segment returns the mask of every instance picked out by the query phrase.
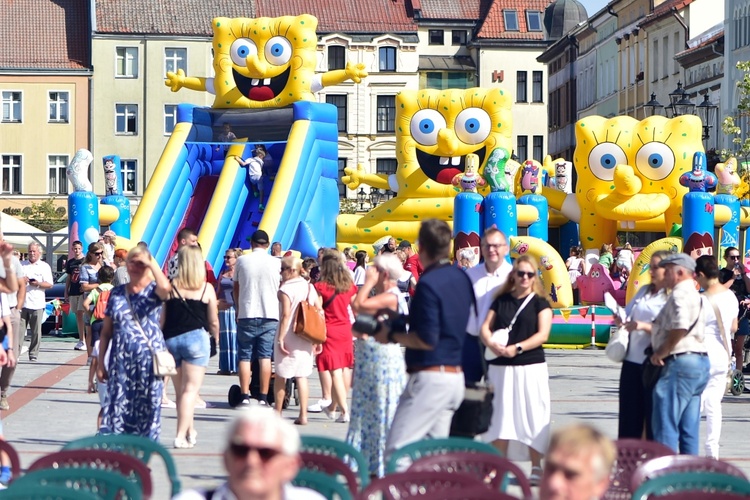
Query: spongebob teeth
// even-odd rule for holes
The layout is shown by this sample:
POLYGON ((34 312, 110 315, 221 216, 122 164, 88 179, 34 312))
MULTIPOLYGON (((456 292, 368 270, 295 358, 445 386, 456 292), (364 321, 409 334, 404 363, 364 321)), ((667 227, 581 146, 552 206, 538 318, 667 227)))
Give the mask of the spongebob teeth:
POLYGON ((252 79, 251 81, 251 85, 253 86, 257 86, 259 84, 260 80, 258 79, 252 79))
POLYGON ((449 158, 447 157, 440 157, 439 163, 441 164, 439 165, 448 165, 449 161, 449 158))
POLYGON ((452 157, 451 159, 451 163, 453 166, 457 166, 460 165, 461 157, 452 157))
POLYGON ((263 80, 263 84, 266 86, 270 85, 271 81, 271 78, 267 78, 263 80))

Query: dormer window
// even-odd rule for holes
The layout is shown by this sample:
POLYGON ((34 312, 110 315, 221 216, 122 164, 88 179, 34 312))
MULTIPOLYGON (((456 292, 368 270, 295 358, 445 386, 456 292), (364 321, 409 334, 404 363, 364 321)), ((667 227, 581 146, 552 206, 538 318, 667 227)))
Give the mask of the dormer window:
POLYGON ((504 10, 503 13, 504 17, 505 29, 507 31, 519 31, 519 26, 517 12, 516 10, 504 10))
POLYGON ((538 32, 542 31, 541 12, 537 11, 526 11, 527 21, 527 27, 529 32, 538 32))

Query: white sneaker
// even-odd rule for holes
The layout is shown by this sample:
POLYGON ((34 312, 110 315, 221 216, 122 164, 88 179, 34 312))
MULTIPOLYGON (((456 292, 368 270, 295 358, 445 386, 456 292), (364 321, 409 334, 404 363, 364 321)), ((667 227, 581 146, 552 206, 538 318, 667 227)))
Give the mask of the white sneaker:
POLYGON ((313 413, 319 413, 323 412, 323 407, 327 407, 331 405, 332 401, 328 400, 320 399, 317 403, 308 406, 308 412, 313 413))
POLYGON ((84 342, 82 341, 80 341, 75 345, 74 349, 77 350, 85 350, 86 347, 84 342))

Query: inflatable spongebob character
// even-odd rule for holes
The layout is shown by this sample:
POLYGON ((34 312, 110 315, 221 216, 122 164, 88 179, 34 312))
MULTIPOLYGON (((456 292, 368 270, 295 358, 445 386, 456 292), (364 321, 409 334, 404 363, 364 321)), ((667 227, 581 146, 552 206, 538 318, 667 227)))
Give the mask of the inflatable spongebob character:
POLYGON ((258 108, 283 107, 302 100, 315 100, 312 94, 327 86, 334 85, 350 80, 358 83, 367 75, 364 64, 347 63, 346 68, 316 75, 317 19, 309 14, 295 16, 286 16, 275 18, 216 18, 212 20, 215 78, 187 77, 181 69, 176 73, 168 72, 165 83, 174 93, 183 88, 208 92, 215 95, 213 108, 258 108))
POLYGON ((740 186, 741 180, 737 172, 737 163, 735 158, 729 158, 725 163, 718 163, 715 167, 715 173, 718 181, 716 193, 718 194, 735 194, 736 189, 740 186))
POLYGON ((616 241, 617 227, 633 229, 636 221, 653 220, 661 225, 668 234, 674 224, 681 224, 681 200, 688 189, 680 185, 679 179, 682 174, 691 170, 694 152, 703 150, 701 121, 697 116, 686 115, 671 119, 660 116, 653 116, 641 121, 625 116, 608 119, 598 116, 591 116, 579 120, 575 125, 576 143, 574 163, 578 178, 575 193, 567 194, 557 190, 546 190, 542 193, 549 201, 551 207, 559 210, 570 219, 580 223, 581 242, 586 250, 598 249, 603 244, 616 241))
POLYGON ((364 183, 376 189, 390 189, 396 192, 396 196, 362 216, 348 214, 340 215, 337 221, 338 246, 362 248, 386 234, 392 234, 401 239, 415 240, 422 219, 435 218, 450 222, 453 216, 453 199, 460 188, 452 186, 452 179, 465 172, 467 154, 477 154, 480 176, 491 151, 501 147, 508 151, 512 150, 511 131, 511 96, 500 89, 462 89, 403 91, 396 97, 396 151, 398 166, 395 174, 390 175, 365 173, 362 167, 346 169, 342 181, 354 190, 364 183))
POLYGON ((472 154, 467 154, 465 160, 465 172, 455 175, 451 183, 455 186, 460 186, 463 192, 468 192, 477 193, 477 186, 484 186, 486 183, 482 177, 478 175, 479 163, 478 155, 472 154))

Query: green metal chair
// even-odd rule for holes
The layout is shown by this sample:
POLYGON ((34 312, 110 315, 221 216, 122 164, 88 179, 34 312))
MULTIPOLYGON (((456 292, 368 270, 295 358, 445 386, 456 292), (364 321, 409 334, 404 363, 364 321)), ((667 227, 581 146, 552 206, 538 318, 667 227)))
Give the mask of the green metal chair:
POLYGON ((447 438, 425 439, 408 445, 392 453, 386 466, 386 474, 404 471, 414 462, 422 457, 443 454, 451 452, 466 452, 483 453, 500 456, 501 454, 496 448, 489 444, 465 438, 453 437, 447 438))
POLYGON ((28 484, 14 485, 8 489, 0 491, 0 499, 7 500, 99 500, 100 497, 93 493, 86 491, 61 488, 55 485, 51 486, 42 486, 30 483, 28 484))
POLYGON ((670 495, 676 492, 726 492, 746 496, 750 495, 750 482, 745 479, 729 475, 711 472, 682 472, 680 473, 668 474, 648 480, 640 486, 632 496, 632 500, 646 500, 652 497, 656 498, 666 495, 670 495))
POLYGON ((137 485, 116 472, 86 468, 65 468, 61 469, 44 469, 30 472, 16 479, 7 491, 15 490, 17 488, 29 485, 44 486, 53 486, 61 490, 64 488, 69 489, 77 493, 82 491, 91 493, 101 500, 141 500, 143 496, 137 485))
POLYGON ((97 435, 73 440, 64 446, 62 450, 85 449, 100 449, 119 452, 136 457, 147 465, 152 455, 156 454, 160 456, 164 462, 171 484, 171 496, 175 496, 181 489, 181 483, 174 460, 168 450, 158 443, 144 437, 125 434, 110 434, 106 435, 97 435))
POLYGON ((339 482, 332 476, 319 472, 303 469, 298 472, 298 474, 292 482, 295 486, 308 488, 321 494, 329 500, 353 500, 352 495, 347 486, 339 482))
POLYGON ((300 451, 312 453, 320 455, 335 457, 347 464, 359 476, 359 488, 362 489, 369 483, 369 467, 367 461, 361 452, 346 442, 326 437, 318 436, 302 436, 301 441, 302 445, 300 451))

